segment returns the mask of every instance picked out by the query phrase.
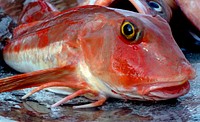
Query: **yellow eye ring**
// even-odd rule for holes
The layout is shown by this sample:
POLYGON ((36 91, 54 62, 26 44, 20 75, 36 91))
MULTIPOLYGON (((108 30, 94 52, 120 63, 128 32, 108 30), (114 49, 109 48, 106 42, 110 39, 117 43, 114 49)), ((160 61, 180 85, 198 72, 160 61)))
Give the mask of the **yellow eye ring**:
POLYGON ((128 21, 124 21, 121 26, 121 32, 124 37, 129 40, 135 40, 137 33, 137 27, 136 29, 135 25, 128 21))

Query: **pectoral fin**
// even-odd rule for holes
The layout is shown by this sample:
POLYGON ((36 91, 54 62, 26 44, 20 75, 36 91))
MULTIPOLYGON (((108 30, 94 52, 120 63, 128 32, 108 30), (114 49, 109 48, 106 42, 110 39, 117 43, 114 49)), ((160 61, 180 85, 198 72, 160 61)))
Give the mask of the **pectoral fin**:
POLYGON ((64 67, 54 68, 46 70, 41 70, 28 73, 22 74, 17 75, 1 79, 0 80, 0 92, 4 92, 22 89, 27 88, 42 86, 43 86, 42 88, 54 86, 70 87, 71 88, 81 89, 87 87, 87 85, 82 79, 78 78, 78 76, 75 70, 75 67, 67 66, 64 67), (46 83, 46 87, 45 85, 46 83))

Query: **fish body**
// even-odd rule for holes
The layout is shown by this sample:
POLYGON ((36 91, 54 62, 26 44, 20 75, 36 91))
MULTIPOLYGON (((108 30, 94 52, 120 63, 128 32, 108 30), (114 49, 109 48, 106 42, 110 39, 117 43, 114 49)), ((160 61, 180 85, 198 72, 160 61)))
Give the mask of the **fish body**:
POLYGON ((200 30, 200 18, 199 20, 200 16, 199 14, 200 8, 199 9, 200 2, 197 0, 184 1, 180 0, 175 0, 177 4, 183 12, 187 17, 193 24, 193 25, 197 27, 198 30, 200 30))
POLYGON ((171 30, 172 28, 173 35, 178 44, 182 49, 193 52, 199 52, 200 42, 199 44, 200 38, 200 25, 199 27, 200 21, 198 11, 200 11, 199 6, 198 8, 199 2, 200 1, 194 0, 187 1, 179 0, 166 0, 166 3, 170 6, 173 11, 173 17, 171 21, 170 22, 171 30))
POLYGON ((199 19, 200 15, 198 14, 200 10, 198 6, 200 5, 199 1, 197 0, 168 0, 164 1, 166 2, 168 6, 171 6, 169 7, 173 10, 174 8, 174 10, 179 7, 184 14, 191 22, 199 31, 200 29, 200 21, 199 19))
POLYGON ((14 69, 20 72, 24 72, 24 74, 13 76, 6 78, 0 79, 0 92, 3 92, 32 87, 38 87, 22 98, 25 98, 38 91, 44 88, 51 87, 61 87, 70 88, 72 93, 62 100, 52 106, 57 106, 77 96, 83 95, 88 98, 96 101, 89 104, 79 106, 75 108, 82 108, 100 106, 110 97, 132 100, 162 100, 174 98, 184 95, 189 91, 189 80, 195 77, 195 71, 185 57, 177 45, 172 36, 170 28, 167 22, 159 16, 151 16, 118 9, 113 9, 100 6, 83 6, 56 13, 51 17, 21 25, 14 29, 14 37, 8 43, 3 50, 3 56, 6 63, 14 69))

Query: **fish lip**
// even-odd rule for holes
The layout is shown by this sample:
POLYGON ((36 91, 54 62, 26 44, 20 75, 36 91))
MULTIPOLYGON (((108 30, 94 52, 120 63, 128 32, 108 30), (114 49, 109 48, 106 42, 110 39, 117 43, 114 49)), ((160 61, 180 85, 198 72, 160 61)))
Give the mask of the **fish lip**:
POLYGON ((122 92, 117 92, 125 99, 131 100, 146 101, 158 101, 171 99, 179 97, 184 95, 189 92, 190 86, 189 81, 187 80, 183 80, 185 81, 173 82, 168 81, 168 82, 145 84, 138 85, 133 87, 132 90, 126 90, 122 92))
POLYGON ((183 80, 181 81, 175 81, 161 82, 152 83, 148 84, 140 85, 137 86, 138 93, 140 93, 142 95, 148 94, 148 93, 159 89, 170 88, 178 86, 182 86, 184 84, 188 83, 188 80, 183 80))
POLYGON ((172 84, 174 83, 168 83, 171 85, 166 85, 164 83, 162 87, 162 85, 153 89, 149 88, 148 90, 149 91, 145 93, 146 99, 153 100, 164 100, 176 98, 180 96, 182 96, 188 93, 190 89, 190 86, 189 81, 183 81, 181 82, 176 83, 172 84))

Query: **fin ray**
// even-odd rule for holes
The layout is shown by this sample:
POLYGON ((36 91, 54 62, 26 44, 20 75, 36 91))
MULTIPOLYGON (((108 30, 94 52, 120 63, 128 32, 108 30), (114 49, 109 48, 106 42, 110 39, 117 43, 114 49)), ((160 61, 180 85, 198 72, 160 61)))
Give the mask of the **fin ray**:
POLYGON ((50 84, 54 82, 56 82, 57 83, 53 85, 55 86, 64 86, 64 83, 66 86, 67 82, 69 85, 70 83, 74 85, 80 86, 85 83, 83 80, 77 78, 77 75, 75 71, 75 67, 73 66, 63 66, 65 67, 51 68, 53 69, 42 70, 26 73, 8 77, 0 79, 0 92, 4 92, 16 90, 27 88, 36 87, 43 85, 43 88, 45 84, 50 84), (59 84, 60 82, 60 85, 59 84))

